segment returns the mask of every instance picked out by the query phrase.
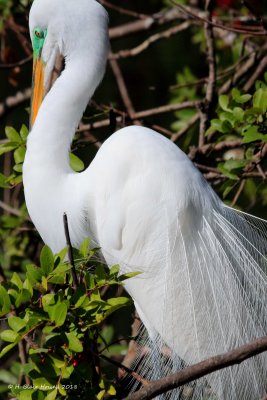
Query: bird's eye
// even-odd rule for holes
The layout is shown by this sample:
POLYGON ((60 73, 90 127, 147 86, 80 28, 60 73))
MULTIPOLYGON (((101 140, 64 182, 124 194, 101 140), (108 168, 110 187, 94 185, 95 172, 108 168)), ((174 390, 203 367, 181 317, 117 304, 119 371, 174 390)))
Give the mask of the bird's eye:
POLYGON ((36 29, 34 33, 35 33, 35 36, 39 39, 45 38, 44 37, 44 31, 40 30, 41 29, 36 29))

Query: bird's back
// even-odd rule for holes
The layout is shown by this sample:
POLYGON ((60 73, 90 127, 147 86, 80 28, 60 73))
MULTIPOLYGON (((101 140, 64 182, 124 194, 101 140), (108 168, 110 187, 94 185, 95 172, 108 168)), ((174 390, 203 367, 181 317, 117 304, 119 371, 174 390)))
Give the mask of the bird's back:
MULTIPOLYGON (((258 227, 256 220, 247 220, 244 216, 223 205, 199 172, 183 152, 167 139, 149 129, 137 127, 128 127, 114 134, 102 147, 90 167, 90 181, 94 188, 94 193, 90 200, 89 216, 91 229, 96 240, 101 247, 108 264, 119 263, 124 271, 141 271, 141 275, 127 281, 126 288, 133 298, 137 309, 149 333, 150 354, 141 364, 141 372, 145 372, 156 378, 175 369, 200 361, 210 356, 225 352, 260 336, 266 332, 267 324, 264 309, 267 303, 267 278, 262 266, 266 252, 266 237, 258 227), (167 346, 172 350, 168 360, 162 361, 162 348, 167 346), (255 242, 258 250, 254 252, 255 242)), ((256 400, 263 394, 266 383, 267 367, 266 356, 259 356, 235 368, 211 375, 206 383, 200 383, 216 393, 218 399, 233 399, 256 400)), ((199 390, 193 399, 204 398, 199 390)))

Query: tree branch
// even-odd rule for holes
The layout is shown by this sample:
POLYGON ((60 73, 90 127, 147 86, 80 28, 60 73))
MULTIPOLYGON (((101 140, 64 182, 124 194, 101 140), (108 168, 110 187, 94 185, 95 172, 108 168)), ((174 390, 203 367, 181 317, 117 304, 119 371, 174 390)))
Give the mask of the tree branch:
POLYGON ((240 363, 267 350, 267 336, 265 336, 237 348, 224 354, 215 356, 166 377, 156 381, 152 381, 143 388, 127 397, 127 400, 147 400, 155 398, 156 396, 167 392, 173 389, 177 388, 211 373, 240 363))
MULTIPOLYGON (((203 105, 201 108, 200 119, 199 142, 199 146, 203 146, 205 141, 205 133, 208 128, 210 118, 210 114, 212 103, 214 99, 216 78, 215 48, 214 43, 214 38, 213 27, 209 23, 205 22, 204 29, 207 47, 207 59, 208 63, 209 73, 205 99, 203 105)), ((206 0, 205 5, 205 12, 206 10, 208 20, 212 18, 213 4, 213 0, 206 0)))
POLYGON ((66 240, 68 247, 68 256, 71 267, 72 276, 73 282, 73 287, 76 291, 77 290, 79 282, 78 283, 78 278, 76 273, 74 259, 72 247, 69 230, 67 214, 65 213, 64 212, 63 217, 64 228, 66 240))

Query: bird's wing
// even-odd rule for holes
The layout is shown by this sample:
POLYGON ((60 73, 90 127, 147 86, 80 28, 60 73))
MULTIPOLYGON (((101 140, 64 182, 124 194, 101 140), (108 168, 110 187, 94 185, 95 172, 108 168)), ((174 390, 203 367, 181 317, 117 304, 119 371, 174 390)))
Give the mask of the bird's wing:
MULTIPOLYGON (((186 156, 167 140, 143 128, 133 127, 119 132, 101 149, 92 167, 96 200, 92 208, 91 217, 93 221, 94 231, 108 264, 120 263, 123 269, 143 272, 140 276, 129 280, 125 286, 134 299, 149 334, 145 339, 146 357, 143 351, 137 365, 141 374, 145 374, 151 379, 155 379, 188 365, 229 350, 265 334, 267 327, 266 313, 267 295, 266 258, 267 251, 265 222, 235 211, 222 204, 186 156)), ((191 398, 197 400, 205 398, 209 392, 216 393, 216 399, 228 399, 257 400, 266 391, 267 355, 261 355, 247 361, 236 367, 218 372, 198 382, 191 398)), ((178 393, 174 392, 169 398, 177 399, 178 393)))

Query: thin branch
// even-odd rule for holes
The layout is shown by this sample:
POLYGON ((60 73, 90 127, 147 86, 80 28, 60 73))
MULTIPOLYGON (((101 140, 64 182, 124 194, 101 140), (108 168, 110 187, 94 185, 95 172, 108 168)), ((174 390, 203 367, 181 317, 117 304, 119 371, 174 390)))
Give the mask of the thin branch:
MULTIPOLYGON (((18 217, 22 217, 23 216, 21 212, 19 210, 12 207, 5 203, 6 202, 0 201, 0 208, 10 214, 18 217)), ((30 221, 32 220, 28 217, 25 217, 25 220, 30 221)))
POLYGON ((6 63, 0 64, 0 69, 11 69, 22 66, 32 61, 32 55, 30 55, 22 60, 12 63, 6 63))
POLYGON ((127 35, 142 31, 149 30, 153 26, 160 26, 178 19, 184 19, 184 14, 179 11, 175 6, 174 8, 166 10, 150 15, 143 19, 118 26, 110 28, 109 33, 110 39, 114 39, 123 37, 127 35))
POLYGON ((141 119, 160 114, 165 113, 182 110, 183 109, 194 108, 192 109, 197 108, 200 106, 201 102, 197 100, 195 101, 187 101, 180 103, 171 104, 154 108, 147 110, 136 112, 134 116, 134 119, 141 119))
MULTIPOLYGON (((209 71, 208 82, 207 84, 205 100, 203 105, 200 109, 200 116, 199 139, 199 147, 204 145, 205 139, 205 133, 208 128, 208 123, 209 125, 211 107, 213 102, 215 93, 216 73, 215 52, 213 27, 209 23, 205 22, 204 29, 207 47, 207 58, 209 71)), ((206 10, 208 20, 212 18, 213 4, 213 0, 206 0, 205 5, 205 12, 206 10)))
POLYGON ((139 19, 146 19, 148 16, 144 14, 138 13, 131 10, 120 7, 106 0, 100 0, 100 3, 105 6, 116 11, 121 14, 126 15, 139 19))
POLYGON ((25 89, 17 92, 14 96, 10 96, 5 99, 5 101, 0 103, 0 117, 2 117, 5 113, 8 110, 14 108, 23 103, 27 101, 31 98, 31 94, 32 92, 31 88, 27 88, 25 89))
POLYGON ((175 142, 187 133, 189 129, 190 129, 199 121, 200 117, 200 115, 199 114, 195 114, 188 122, 185 127, 184 127, 178 131, 179 132, 173 134, 171 137, 171 141, 175 142))
POLYGON ((247 182, 243 179, 242 179, 238 190, 235 195, 233 200, 231 204, 231 207, 234 207, 236 204, 238 200, 242 193, 245 186, 245 182, 247 182))
MULTIPOLYGON (((194 108, 198 108, 201 102, 199 101, 184 101, 186 102, 170 104, 141 111, 135 112, 131 120, 134 121, 145 118, 166 113, 177 111, 184 109, 194 108)), ((97 129, 109 126, 110 120, 108 119, 104 119, 90 124, 85 124, 78 130, 81 132, 87 131, 93 129, 97 129)), ((123 119, 123 116, 116 116, 117 123, 121 123, 123 119)))
POLYGON ((155 398, 156 396, 167 392, 173 389, 177 388, 211 373, 240 363, 267 350, 267 336, 265 336, 239 347, 224 354, 212 357, 192 366, 191 366, 157 381, 152 381, 145 387, 127 397, 127 400, 147 400, 155 398))
POLYGON ((244 89, 245 92, 248 92, 254 84, 257 79, 262 75, 265 70, 267 66, 267 56, 263 57, 256 69, 255 72, 254 72, 246 83, 243 89, 244 89))
POLYGON ((243 144, 241 139, 238 139, 234 140, 226 140, 216 143, 212 143, 206 144, 200 147, 196 147, 192 146, 189 151, 188 156, 191 160, 194 160, 198 154, 206 155, 207 153, 215 151, 220 151, 228 149, 233 149, 239 147, 243 144))
POLYGON ((154 43, 162 39, 166 39, 172 36, 189 28, 190 26, 190 22, 186 21, 181 24, 176 26, 174 26, 164 31, 155 34, 151 36, 143 42, 137 46, 131 49, 124 50, 120 50, 119 52, 112 54, 112 56, 110 57, 117 59, 122 58, 133 57, 139 54, 144 51, 154 43))
POLYGON ((76 290, 78 287, 78 278, 76 272, 74 260, 73 251, 70 236, 68 222, 67 214, 65 213, 64 212, 63 217, 64 228, 66 240, 68 247, 68 256, 71 267, 72 278, 73 280, 73 288, 76 290))
POLYGON ((109 62, 117 83, 122 99, 127 111, 127 112, 131 119, 135 113, 135 110, 128 91, 125 81, 118 63, 116 59, 113 57, 113 53, 110 53, 109 62))
POLYGON ((99 358, 101 358, 106 361, 114 365, 124 372, 125 373, 130 374, 134 379, 142 384, 142 385, 147 386, 149 383, 149 381, 148 381, 138 374, 138 373, 124 365, 106 356, 101 354, 100 356, 99 354, 99 358))

